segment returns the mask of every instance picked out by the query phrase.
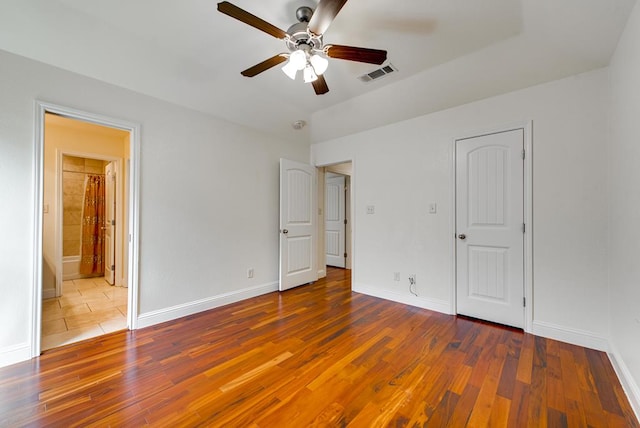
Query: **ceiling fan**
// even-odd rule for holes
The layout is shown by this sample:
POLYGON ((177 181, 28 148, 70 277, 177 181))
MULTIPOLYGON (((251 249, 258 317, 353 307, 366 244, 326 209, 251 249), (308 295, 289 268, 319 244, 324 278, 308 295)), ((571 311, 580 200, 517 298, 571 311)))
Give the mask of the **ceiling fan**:
POLYGON ((315 11, 305 5, 297 9, 296 16, 299 22, 291 26, 286 32, 242 9, 226 1, 218 3, 218 11, 225 14, 284 41, 289 52, 278 54, 241 72, 243 76, 252 77, 288 60, 286 65, 282 69, 291 79, 295 79, 298 71, 303 71, 304 82, 311 83, 317 95, 326 94, 329 90, 323 75, 328 65, 328 60, 324 57, 381 65, 386 59, 388 53, 384 50, 372 49, 341 45, 324 44, 323 39, 324 34, 347 0, 320 0, 315 11))

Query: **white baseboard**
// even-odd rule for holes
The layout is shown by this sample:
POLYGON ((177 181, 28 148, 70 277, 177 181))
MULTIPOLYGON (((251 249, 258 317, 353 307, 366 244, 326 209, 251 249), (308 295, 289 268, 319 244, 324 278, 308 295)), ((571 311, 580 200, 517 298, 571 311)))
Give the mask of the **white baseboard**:
POLYGON ((611 349, 608 355, 613 367, 635 413, 636 417, 640 420, 640 388, 634 379, 624 361, 621 357, 615 345, 610 344, 611 349))
POLYGON ((610 348, 608 339, 588 331, 562 326, 541 321, 533 321, 532 334, 580 346, 605 352, 608 352, 610 348))
POLYGON ((29 344, 25 342, 20 344, 14 345, 0 349, 0 367, 8 366, 13 364, 31 359, 31 348, 29 344))
POLYGON ((194 314, 239 301, 276 291, 278 290, 278 282, 274 282, 265 284, 215 296, 162 309, 141 314, 138 317, 137 324, 137 328, 142 328, 194 314))
POLYGON ((48 299, 57 297, 55 288, 46 288, 48 289, 43 289, 42 294, 42 299, 48 299))
POLYGON ((352 285, 352 290, 364 294, 404 304, 434 311, 446 314, 451 314, 451 304, 447 301, 410 295, 406 295, 359 283, 353 282, 352 285))
POLYGON ((317 275, 318 275, 318 279, 326 277, 326 270, 324 269, 319 269, 317 275))

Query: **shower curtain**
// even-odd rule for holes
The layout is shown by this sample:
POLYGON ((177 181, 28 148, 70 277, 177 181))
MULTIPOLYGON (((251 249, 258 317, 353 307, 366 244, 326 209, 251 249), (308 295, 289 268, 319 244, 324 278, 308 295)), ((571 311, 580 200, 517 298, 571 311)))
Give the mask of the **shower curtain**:
POLYGON ((100 175, 87 174, 85 181, 85 192, 82 219, 81 242, 81 252, 80 273, 86 275, 104 275, 104 230, 103 228, 105 219, 105 197, 104 176, 100 175))

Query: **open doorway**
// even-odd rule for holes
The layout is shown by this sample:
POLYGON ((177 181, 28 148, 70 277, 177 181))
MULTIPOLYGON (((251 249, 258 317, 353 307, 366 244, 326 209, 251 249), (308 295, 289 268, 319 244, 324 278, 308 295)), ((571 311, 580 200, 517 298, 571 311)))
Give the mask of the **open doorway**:
POLYGON ((134 328, 137 315, 137 285, 136 274, 137 247, 133 238, 138 225, 133 211, 137 204, 137 126, 59 107, 38 103, 40 116, 36 145, 36 163, 41 179, 35 192, 41 204, 41 215, 36 226, 36 235, 40 240, 40 263, 37 267, 34 295, 32 353, 35 357, 44 350, 127 328, 134 328))
POLYGON ((324 272, 319 272, 320 276, 330 267, 334 267, 346 269, 352 269, 353 252, 352 239, 353 228, 352 199, 352 193, 351 189, 353 169, 350 161, 319 168, 319 202, 323 221, 319 222, 321 230, 319 242, 319 256, 322 261, 318 264, 323 267, 324 272))
POLYGON ((346 232, 348 224, 346 208, 346 204, 347 176, 331 172, 326 172, 325 177, 325 214, 324 218, 325 228, 325 249, 326 265, 341 268, 346 268, 346 259, 348 255, 346 251, 346 232))

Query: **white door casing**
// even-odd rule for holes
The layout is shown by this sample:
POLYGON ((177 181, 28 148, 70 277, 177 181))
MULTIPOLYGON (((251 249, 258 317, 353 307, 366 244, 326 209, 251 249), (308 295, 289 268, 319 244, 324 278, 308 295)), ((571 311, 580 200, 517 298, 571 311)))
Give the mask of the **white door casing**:
POLYGON ((114 162, 110 162, 105 167, 105 208, 104 241, 105 267, 104 278, 109 284, 114 285, 116 264, 115 259, 116 214, 116 201, 117 177, 116 166, 114 162))
POLYGON ((332 173, 327 173, 325 181, 325 242, 326 264, 330 266, 345 268, 346 264, 345 256, 346 232, 346 212, 345 207, 346 199, 345 176, 332 173))
POLYGON ((517 129, 498 133, 465 139, 456 141, 456 301, 458 313, 515 327, 524 327, 524 163, 524 129, 517 129))
POLYGON ((316 255, 316 217, 317 203, 316 180, 316 169, 309 165, 285 159, 280 159, 280 260, 279 289, 282 291, 317 280, 316 255))
MULTIPOLYGON (((126 282, 128 286, 127 325, 129 329, 136 330, 138 323, 139 231, 140 169, 140 125, 138 124, 40 101, 36 101, 35 123, 33 152, 34 156, 34 214, 33 231, 36 253, 42 256, 43 238, 44 149, 45 113, 49 112, 71 118, 129 131, 129 147, 130 165, 128 169, 127 208, 128 236, 124 238, 128 243, 127 259, 128 269, 126 282)), ((33 273, 30 333, 30 356, 35 357, 41 354, 42 288, 43 257, 35 257, 33 273)), ((60 166, 63 154, 87 157, 84 153, 60 153, 60 166)), ((60 266, 57 272, 62 272, 62 258, 58 256, 60 266)), ((61 254, 62 243, 55 244, 61 254)), ((61 219, 61 214, 55 218, 61 219)), ((57 220, 58 225, 63 220, 57 220)), ((56 204, 61 207, 62 203, 56 204)))

